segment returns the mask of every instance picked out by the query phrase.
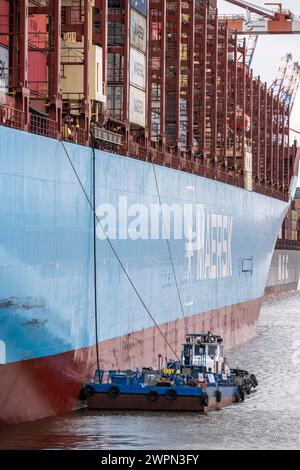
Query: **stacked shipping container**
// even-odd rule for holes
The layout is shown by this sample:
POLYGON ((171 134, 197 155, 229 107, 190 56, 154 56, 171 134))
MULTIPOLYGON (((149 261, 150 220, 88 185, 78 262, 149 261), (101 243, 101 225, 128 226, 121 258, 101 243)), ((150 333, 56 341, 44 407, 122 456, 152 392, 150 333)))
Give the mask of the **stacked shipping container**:
POLYGON ((289 146, 289 108, 269 91, 259 78, 254 78, 246 63, 246 46, 218 15, 215 1, 203 0, 170 1, 164 0, 66 0, 23 2, 0 0, 1 12, 1 41, 8 41, 12 57, 9 78, 9 96, 15 96, 14 105, 22 113, 29 113, 28 118, 20 119, 20 127, 54 137, 61 133, 61 125, 71 113, 76 115, 85 138, 75 142, 88 143, 90 121, 105 132, 97 132, 99 148, 103 146, 103 136, 112 131, 120 136, 115 150, 124 154, 181 169, 277 197, 286 199, 296 153, 289 146), (45 113, 42 130, 37 126, 30 126, 31 119, 26 99, 32 107, 45 113), (12 15, 20 20, 12 26, 8 20, 12 15), (30 32, 28 42, 24 29, 30 32), (29 20, 25 17, 28 8, 29 20), (123 146, 120 151, 121 138, 123 146))
POLYGON ((219 21, 217 11, 206 1, 172 1, 150 1, 149 14, 150 22, 149 67, 149 102, 148 119, 152 140, 164 147, 165 143, 174 153, 183 154, 188 161, 195 161, 213 169, 216 175, 220 170, 233 174, 243 179, 247 189, 252 189, 252 175, 256 190, 260 185, 287 191, 291 170, 289 163, 288 120, 288 110, 268 92, 266 84, 257 79, 253 79, 252 72, 246 65, 246 48, 245 41, 240 42, 235 34, 229 30, 226 22, 219 21))
POLYGON ((147 59, 147 2, 144 0, 135 1, 135 0, 128 1, 108 0, 108 47, 107 80, 107 115, 125 122, 130 122, 133 126, 146 127, 146 113, 147 59))

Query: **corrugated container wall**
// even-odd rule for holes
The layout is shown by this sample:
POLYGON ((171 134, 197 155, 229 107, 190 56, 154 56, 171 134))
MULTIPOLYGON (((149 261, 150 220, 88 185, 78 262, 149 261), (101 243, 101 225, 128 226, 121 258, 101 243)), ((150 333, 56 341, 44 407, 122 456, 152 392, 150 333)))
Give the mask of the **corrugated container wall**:
POLYGON ((107 112, 109 116, 124 122, 130 121, 131 126, 145 128, 146 124, 147 98, 146 100, 147 84, 147 20, 148 4, 147 0, 131 0, 130 2, 122 1, 108 0, 108 49, 107 72, 107 112))
MULTIPOLYGON (((0 37, 0 94, 6 93, 8 92, 9 68, 9 63, 8 40, 8 36, 2 35, 0 37)), ((1 30, 8 30, 8 24, 9 4, 7 0, 0 0, 0 14, 1 30)), ((0 102, 3 102, 2 97, 0 97, 0 102)))

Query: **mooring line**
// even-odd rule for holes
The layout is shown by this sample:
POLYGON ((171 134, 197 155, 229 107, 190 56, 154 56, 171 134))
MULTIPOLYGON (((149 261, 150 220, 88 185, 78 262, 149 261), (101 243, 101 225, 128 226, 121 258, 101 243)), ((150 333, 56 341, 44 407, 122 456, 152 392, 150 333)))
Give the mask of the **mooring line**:
MULTIPOLYGON (((180 292, 178 281, 175 269, 175 267, 171 250, 170 243, 168 238, 166 238, 167 245, 170 259, 174 278, 176 286, 178 296, 181 309, 182 315, 184 321, 186 334, 188 333, 188 329, 187 320, 184 310, 182 299, 180 292)), ((163 225, 165 232, 166 230, 166 226, 165 221, 163 216, 162 205, 161 196, 160 194, 155 165, 156 164, 152 163, 156 187, 162 216, 163 225)))
POLYGON ((157 329, 165 341, 165 342, 177 359, 180 361, 180 358, 171 345, 160 327, 154 318, 135 285, 134 281, 131 278, 128 273, 110 239, 106 233, 104 229, 89 197, 85 189, 78 173, 72 161, 64 143, 61 139, 60 141, 62 146, 74 173, 91 209, 105 238, 114 254, 121 268, 130 284, 145 310, 151 319, 157 329))

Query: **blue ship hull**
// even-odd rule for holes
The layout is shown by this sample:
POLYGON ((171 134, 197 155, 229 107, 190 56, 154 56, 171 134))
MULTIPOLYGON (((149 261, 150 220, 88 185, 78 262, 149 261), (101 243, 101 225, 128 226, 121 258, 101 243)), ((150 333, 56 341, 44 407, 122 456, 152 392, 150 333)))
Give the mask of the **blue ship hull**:
MULTIPOLYGON (((66 379, 62 370, 59 374, 61 381, 73 385, 63 390, 70 394, 59 407, 41 405, 34 418, 59 412, 74 406, 74 400, 87 373, 95 368, 95 346, 96 342, 93 275, 93 214, 60 142, 0 126, 0 402, 2 411, 7 400, 8 382, 17 377, 23 381, 27 365, 31 370, 67 356, 66 379)), ((224 337, 226 346, 248 339, 253 333, 261 299, 264 293, 276 238, 288 207, 287 203, 215 181, 156 165, 155 172, 152 164, 96 150, 96 206, 118 208, 126 200, 130 211, 137 204, 146 209, 159 205, 159 195, 163 205, 193 208, 183 239, 176 239, 176 225, 171 230, 170 247, 185 317, 191 330, 202 319, 224 337), (248 318, 247 304, 254 308, 253 319, 248 318)), ((151 319, 139 300, 107 241, 97 238, 98 331, 103 367, 135 367, 155 362, 158 353, 170 355, 151 319)), ((167 243, 159 231, 154 230, 148 240, 139 223, 140 236, 135 240, 124 235, 132 235, 132 224, 139 225, 132 215, 122 220, 122 208, 109 228, 113 246, 157 324, 161 327, 176 351, 184 336, 184 322, 167 243)), ((93 195, 93 165, 91 149, 72 144, 64 144, 90 200, 93 195)), ((0 412, 0 421, 9 422, 30 418, 20 410, 14 415, 14 411, 0 412)), ((32 397, 40 385, 31 383, 32 397)), ((109 221, 102 213, 100 217, 104 226, 109 221)))

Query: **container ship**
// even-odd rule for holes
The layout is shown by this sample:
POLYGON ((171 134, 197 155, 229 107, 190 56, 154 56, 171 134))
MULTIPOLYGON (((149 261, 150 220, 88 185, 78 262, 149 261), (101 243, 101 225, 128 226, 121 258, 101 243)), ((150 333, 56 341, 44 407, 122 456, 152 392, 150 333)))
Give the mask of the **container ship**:
POLYGON ((83 382, 92 377, 97 366, 106 369, 156 366, 158 357, 171 358, 174 350, 178 351, 187 331, 210 331, 223 336, 226 348, 245 342, 254 336, 276 240, 289 207, 298 169, 299 151, 289 140, 290 101, 278 95, 254 75, 247 62, 247 45, 218 13, 216 1, 199 0, 177 1, 153 0, 70 0, 32 1, 0 0, 0 425, 12 424, 64 413, 80 406, 78 399, 83 382))
POLYGON ((272 260, 266 290, 266 296, 289 293, 300 289, 300 285, 300 188, 297 188, 295 197, 291 204, 279 234, 272 260))

